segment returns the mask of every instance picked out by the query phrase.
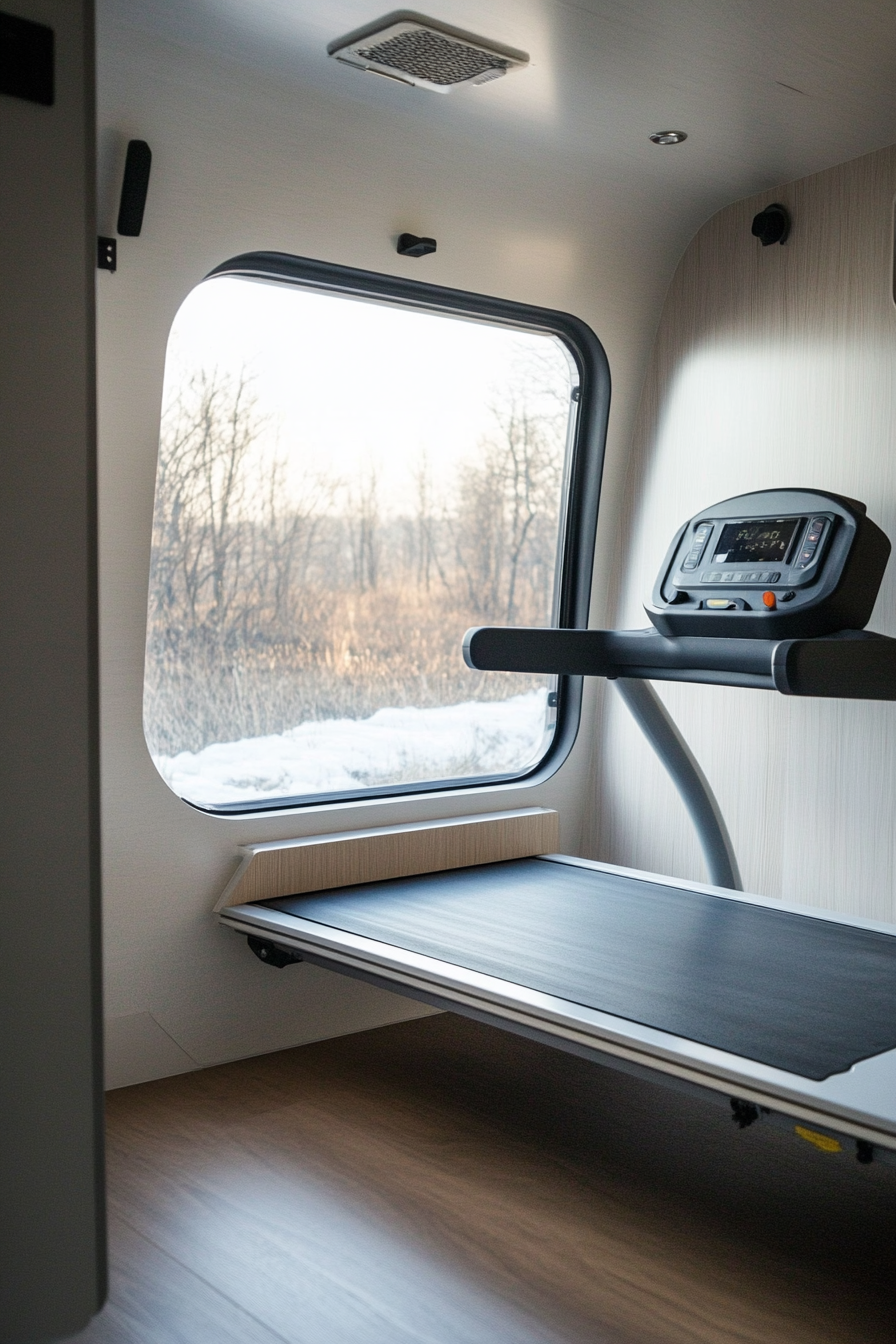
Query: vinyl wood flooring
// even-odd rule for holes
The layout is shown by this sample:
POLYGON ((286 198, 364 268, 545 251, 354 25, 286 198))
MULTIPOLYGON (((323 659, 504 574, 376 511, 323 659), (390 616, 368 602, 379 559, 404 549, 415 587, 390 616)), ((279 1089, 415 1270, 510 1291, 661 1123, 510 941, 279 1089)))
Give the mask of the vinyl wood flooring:
POLYGON ((77 1344, 586 1344, 894 1344, 896 1169, 820 1153, 789 1134, 759 1123, 740 1132, 722 1109, 447 1014, 114 1092, 108 1097, 111 1301, 77 1344))

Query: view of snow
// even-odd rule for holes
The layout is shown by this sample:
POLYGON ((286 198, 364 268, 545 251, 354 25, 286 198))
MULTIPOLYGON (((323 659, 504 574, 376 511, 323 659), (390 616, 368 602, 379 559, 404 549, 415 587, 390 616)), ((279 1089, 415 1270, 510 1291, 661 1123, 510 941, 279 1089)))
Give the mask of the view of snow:
POLYGON ((213 744, 198 752, 154 757, 157 768, 175 793, 200 807, 324 794, 395 784, 522 772, 536 763, 547 748, 546 689, 542 688, 501 701, 470 702, 435 708, 383 708, 365 720, 330 720, 304 723, 281 734, 213 744))

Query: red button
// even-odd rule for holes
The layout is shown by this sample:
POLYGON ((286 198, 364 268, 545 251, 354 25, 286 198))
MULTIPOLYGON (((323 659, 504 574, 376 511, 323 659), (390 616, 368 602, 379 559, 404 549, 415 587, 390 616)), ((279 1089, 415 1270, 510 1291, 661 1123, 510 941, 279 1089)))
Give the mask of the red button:
POLYGON ((775 592, 767 591, 762 594, 762 599, 765 606, 770 610, 776 609, 776 597, 775 592))

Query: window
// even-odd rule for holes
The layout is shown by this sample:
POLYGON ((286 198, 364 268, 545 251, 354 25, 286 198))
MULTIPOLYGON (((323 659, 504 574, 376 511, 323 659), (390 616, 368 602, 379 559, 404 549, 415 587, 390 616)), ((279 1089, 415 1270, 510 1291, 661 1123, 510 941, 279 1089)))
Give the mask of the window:
POLYGON ((462 634, 473 624, 585 624, 608 383, 601 348, 586 327, 570 317, 296 259, 259 254, 223 266, 189 295, 175 319, 168 345, 153 529, 144 700, 145 734, 155 765, 175 793, 202 809, 231 812, 526 777, 557 765, 572 743, 578 718, 578 683, 550 677, 471 672, 461 659, 462 634))

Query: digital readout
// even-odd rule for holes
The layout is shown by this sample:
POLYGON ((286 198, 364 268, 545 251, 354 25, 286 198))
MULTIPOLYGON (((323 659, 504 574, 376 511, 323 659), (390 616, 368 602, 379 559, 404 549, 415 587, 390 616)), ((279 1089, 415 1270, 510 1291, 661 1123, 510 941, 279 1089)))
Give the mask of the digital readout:
POLYGON ((802 520, 798 518, 790 519, 764 520, 725 524, 713 557, 714 562, 733 564, 783 563, 795 532, 802 520))

